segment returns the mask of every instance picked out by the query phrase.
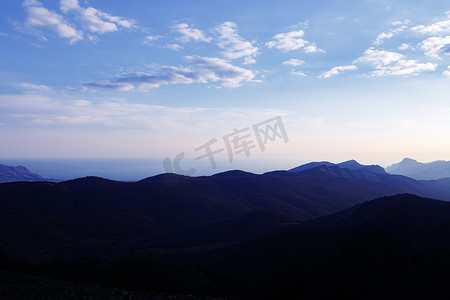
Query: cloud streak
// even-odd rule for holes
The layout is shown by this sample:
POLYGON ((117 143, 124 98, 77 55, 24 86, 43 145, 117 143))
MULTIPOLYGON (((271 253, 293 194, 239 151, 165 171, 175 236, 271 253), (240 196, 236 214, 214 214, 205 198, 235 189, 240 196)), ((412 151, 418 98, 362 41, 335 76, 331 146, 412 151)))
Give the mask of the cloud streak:
POLYGON ((188 67, 181 67, 167 66, 160 68, 157 72, 149 73, 139 73, 129 74, 119 78, 114 81, 103 81, 92 83, 87 83, 85 86, 89 88, 103 88, 121 91, 131 91, 137 87, 143 90, 157 88, 163 85, 179 84, 208 83, 220 83, 221 86, 232 88, 238 87, 244 82, 253 82, 258 81, 254 79, 256 75, 253 71, 232 65, 226 60, 219 58, 191 56, 186 56, 185 60, 192 64, 188 67))
POLYGON ((346 71, 350 71, 359 69, 356 66, 352 65, 347 65, 345 66, 338 66, 334 67, 328 71, 325 72, 320 75, 319 74, 319 78, 329 78, 338 75, 343 72, 346 71))
POLYGON ((292 59, 282 62, 282 65, 297 66, 299 66, 305 64, 305 61, 297 59, 292 59))

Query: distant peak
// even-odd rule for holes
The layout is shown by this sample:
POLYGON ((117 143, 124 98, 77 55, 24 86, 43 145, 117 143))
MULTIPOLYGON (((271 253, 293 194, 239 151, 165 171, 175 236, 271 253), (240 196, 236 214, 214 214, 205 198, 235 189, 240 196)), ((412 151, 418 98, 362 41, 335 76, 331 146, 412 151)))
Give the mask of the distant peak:
POLYGON ((406 163, 411 162, 418 163, 418 161, 410 158, 405 158, 400 162, 402 163, 406 163))
POLYGON ((353 160, 349 160, 342 163, 352 163, 359 164, 356 160, 352 159, 353 160))
POLYGON ((256 175, 256 174, 240 170, 228 170, 230 171, 220 172, 222 173, 217 173, 211 176, 218 177, 228 177, 245 176, 249 176, 256 175))
POLYGON ((342 162, 338 164, 337 165, 341 168, 346 168, 352 170, 358 169, 363 167, 364 166, 360 164, 355 160, 347 160, 349 161, 342 162))

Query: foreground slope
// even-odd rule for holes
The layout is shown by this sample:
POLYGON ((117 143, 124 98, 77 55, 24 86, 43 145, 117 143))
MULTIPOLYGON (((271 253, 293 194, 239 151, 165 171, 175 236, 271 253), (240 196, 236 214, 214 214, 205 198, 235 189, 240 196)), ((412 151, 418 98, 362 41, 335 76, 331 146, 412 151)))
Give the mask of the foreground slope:
POLYGON ((202 268, 215 274, 234 288, 236 293, 248 298, 257 297, 270 299, 275 297, 319 299, 333 298, 340 299, 367 299, 394 298, 423 299, 427 298, 444 299, 450 290, 448 283, 450 279, 450 259, 448 255, 450 248, 450 203, 420 197, 408 194, 402 194, 396 196, 381 198, 358 205, 338 213, 293 226, 286 232, 272 235, 231 247, 202 262, 202 268))

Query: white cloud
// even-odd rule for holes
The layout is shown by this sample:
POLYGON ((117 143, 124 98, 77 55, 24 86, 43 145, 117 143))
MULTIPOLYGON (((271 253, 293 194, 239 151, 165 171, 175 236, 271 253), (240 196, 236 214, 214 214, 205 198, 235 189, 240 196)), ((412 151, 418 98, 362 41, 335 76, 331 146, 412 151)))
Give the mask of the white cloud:
POLYGON ((376 38, 374 42, 375 45, 381 45, 384 41, 385 39, 389 39, 391 38, 398 33, 402 32, 403 31, 409 27, 405 26, 409 23, 409 20, 403 20, 405 21, 400 21, 392 22, 392 25, 398 27, 388 30, 387 32, 383 32, 379 34, 376 38))
POLYGON ((398 48, 398 49, 403 51, 409 49, 413 49, 410 45, 406 43, 402 43, 398 48))
POLYGON ((373 48, 369 48, 369 49, 365 51, 363 55, 353 62, 358 62, 369 63, 373 64, 376 66, 387 65, 393 62, 395 62, 405 57, 401 54, 395 52, 391 52, 382 50, 376 50, 373 48))
POLYGON ((45 27, 50 29, 57 33, 59 37, 69 39, 70 43, 74 43, 78 41, 83 39, 83 33, 71 25, 60 15, 43 7, 41 3, 35 0, 28 0, 23 2, 23 6, 24 6, 27 13, 27 18, 24 24, 28 27, 45 27))
POLYGON ((432 24, 427 26, 423 25, 419 25, 411 28, 411 30, 421 33, 426 34, 433 34, 431 35, 450 33, 450 18, 449 20, 441 21, 432 24))
POLYGON ((40 92, 47 92, 51 90, 50 87, 49 87, 45 85, 35 85, 37 84, 23 82, 19 84, 19 87, 23 88, 25 91, 40 92))
POLYGON ((291 70, 291 74, 301 77, 306 77, 307 75, 302 71, 291 70))
POLYGON ((447 70, 444 71, 443 74, 445 76, 449 78, 450 78, 450 65, 449 67, 448 65, 447 70))
POLYGON ((432 71, 436 69, 437 65, 432 63, 420 63, 416 60, 407 60, 403 59, 404 55, 394 52, 385 51, 379 50, 375 50, 372 48, 368 48, 361 57, 354 61, 355 62, 369 63, 374 65, 375 69, 371 74, 376 76, 387 75, 417 75, 422 72, 428 71, 432 71))
POLYGON ((156 41, 161 38, 163 37, 161 35, 157 35, 151 36, 153 35, 149 35, 145 37, 146 41, 152 42, 150 41, 156 41))
POLYGON ((253 71, 231 65, 228 61, 218 58, 190 56, 184 58, 193 65, 189 67, 179 67, 167 66, 160 69, 156 72, 150 73, 140 73, 130 74, 119 78, 115 81, 103 81, 96 83, 87 83, 85 86, 92 88, 98 87, 126 91, 132 90, 136 87, 143 89, 148 89, 160 87, 161 85, 203 83, 219 82, 222 86, 234 88, 239 86, 246 81, 258 81, 253 78, 257 75, 253 71))
POLYGON ((402 25, 406 25, 409 24, 410 21, 409 20, 406 20, 402 21, 395 21, 391 23, 391 25, 396 26, 402 25))
POLYGON ((60 8, 63 13, 67 13, 68 11, 77 9, 80 7, 78 1, 79 0, 61 0, 60 3, 60 8))
POLYGON ((303 60, 295 59, 292 59, 282 62, 282 65, 297 66, 303 65, 305 62, 303 60))
POLYGON ((338 75, 343 72, 346 71, 355 70, 359 69, 356 66, 352 65, 347 65, 345 66, 338 66, 334 67, 328 71, 325 72, 320 75, 319 78, 329 78, 338 75))
POLYGON ((246 57, 244 60, 243 64, 245 65, 252 64, 256 63, 256 60, 254 58, 250 57, 246 57))
POLYGON ((184 47, 178 44, 173 43, 169 43, 165 45, 164 48, 170 49, 176 51, 182 50, 183 48, 184 47))
POLYGON ((142 43, 150 46, 154 46, 155 42, 162 38, 164 36, 158 35, 149 35, 147 36, 146 36, 142 43))
MULTIPOLYGON (((136 21, 132 20, 110 15, 93 7, 83 8, 79 5, 78 0, 60 0, 60 9, 65 14, 73 12, 75 16, 74 20, 78 22, 82 28, 91 32, 98 34, 117 31, 118 27, 133 28, 136 21)), ((69 39, 70 43, 74 43, 84 38, 84 33, 68 22, 66 18, 56 12, 46 9, 39 1, 33 0, 26 0, 23 2, 27 15, 25 27, 34 29, 40 27, 45 27, 50 29, 57 33, 59 37, 65 38, 69 39)), ((92 41, 98 41, 97 37, 87 34, 88 39, 92 41)), ((46 40, 45 36, 40 38, 46 40)))
POLYGON ((211 38, 205 36, 203 32, 201 30, 194 28, 189 27, 189 25, 185 23, 175 25, 171 28, 182 35, 183 36, 177 39, 181 42, 188 42, 192 40, 196 41, 207 42, 207 43, 211 41, 211 38))
POLYGON ((427 71, 434 71, 438 65, 431 63, 420 63, 416 60, 400 60, 391 65, 385 66, 381 66, 377 67, 377 70, 373 71, 372 74, 377 76, 386 75, 417 75, 420 73, 427 71))
MULTIPOLYGON (((258 52, 259 49, 250 42, 244 39, 238 35, 237 30, 237 25, 232 22, 225 22, 214 28, 219 34, 218 40, 219 38, 218 46, 226 51, 221 52, 223 56, 228 59, 235 59, 243 57, 250 58, 254 57, 258 52)), ((247 60, 247 64, 249 64, 248 62, 253 60, 247 60)))
POLYGON ((299 30, 295 31, 292 31, 284 33, 280 33, 273 36, 272 40, 266 43, 267 48, 276 48, 285 51, 290 51, 299 49, 304 47, 304 51, 307 53, 324 52, 324 50, 318 48, 315 44, 303 39, 304 34, 304 30, 299 30))
POLYGON ((379 45, 382 44, 383 40, 386 39, 392 38, 394 34, 393 32, 388 32, 386 33, 384 32, 380 34, 376 37, 376 39, 374 43, 375 45, 379 45))
POLYGON ((303 49, 305 53, 325 53, 325 50, 318 48, 314 42, 312 42, 307 46, 303 48, 303 49))
POLYGON ((101 34, 118 31, 118 26, 126 28, 131 28, 135 26, 135 21, 130 19, 126 19, 122 17, 114 16, 108 14, 93 7, 83 8, 79 5, 78 0, 61 0, 60 4, 60 8, 63 13, 75 12, 77 14, 76 18, 80 23, 83 28, 90 31, 94 33, 101 34))
POLYGON ((447 37, 431 37, 421 42, 420 46, 427 56, 435 58, 439 58, 439 53, 443 50, 446 45, 450 44, 450 36, 445 36, 447 37))

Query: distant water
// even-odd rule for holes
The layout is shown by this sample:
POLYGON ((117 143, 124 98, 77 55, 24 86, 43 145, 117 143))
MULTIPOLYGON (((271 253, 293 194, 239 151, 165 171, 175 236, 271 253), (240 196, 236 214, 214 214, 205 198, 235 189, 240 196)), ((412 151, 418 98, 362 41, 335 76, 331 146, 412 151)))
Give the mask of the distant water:
MULTIPOLYGON (((40 175, 45 178, 52 179, 66 180, 89 176, 95 176, 122 181, 137 181, 142 179, 160 174, 165 172, 162 159, 0 159, 0 164, 4 164, 12 166, 24 166, 32 172, 40 175)), ((257 161, 252 159, 245 160, 243 158, 240 162, 230 163, 226 161, 218 161, 216 169, 212 169, 210 165, 206 161, 200 162, 193 160, 186 160, 183 164, 184 169, 195 168, 196 172, 192 176, 198 176, 209 175, 234 169, 238 169, 255 173, 262 173, 274 170, 287 169, 296 166, 284 160, 257 161)))
POLYGON ((0 163, 13 166, 21 165, 24 166, 32 172, 40 175, 45 178, 58 179, 64 180, 78 178, 88 176, 97 176, 115 180, 134 181, 159 174, 164 172, 161 160, 127 159, 76 159, 72 160, 66 159, 1 159, 0 163))

